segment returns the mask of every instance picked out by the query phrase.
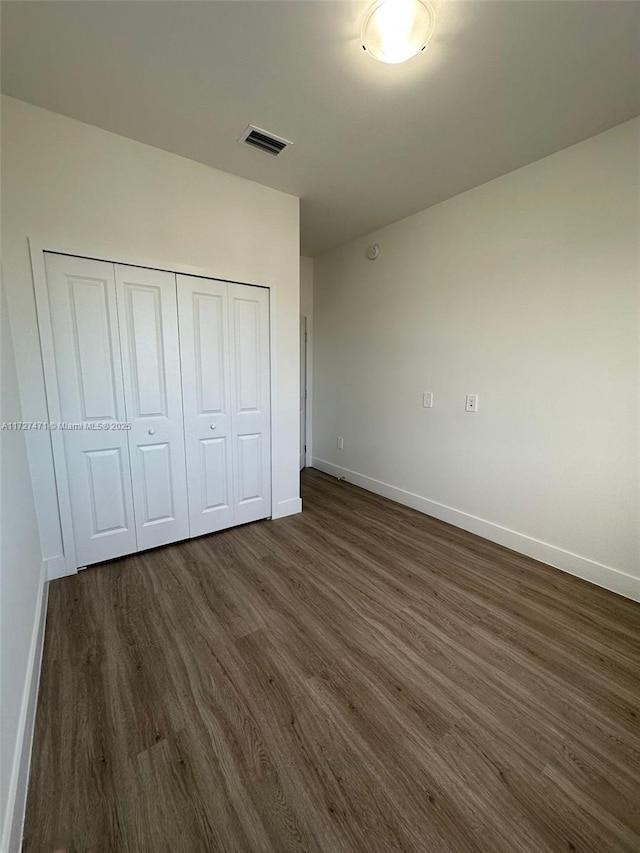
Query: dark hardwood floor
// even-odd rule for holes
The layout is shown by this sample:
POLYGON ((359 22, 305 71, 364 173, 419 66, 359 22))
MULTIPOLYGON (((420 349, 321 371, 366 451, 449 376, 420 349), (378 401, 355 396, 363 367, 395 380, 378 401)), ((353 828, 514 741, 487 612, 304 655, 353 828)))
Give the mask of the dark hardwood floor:
POLYGON ((303 474, 305 513, 279 521, 262 522, 123 559, 52 583, 24 842, 25 851, 225 851, 324 851, 428 851, 432 853, 574 851, 639 853, 640 841, 640 605, 315 471, 303 474))

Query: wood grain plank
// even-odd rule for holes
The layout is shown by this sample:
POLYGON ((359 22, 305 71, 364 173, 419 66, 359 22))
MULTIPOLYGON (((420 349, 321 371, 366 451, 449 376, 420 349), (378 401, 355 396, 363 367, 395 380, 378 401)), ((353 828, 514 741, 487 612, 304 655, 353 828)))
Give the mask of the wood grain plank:
POLYGON ((640 850, 640 606, 487 541, 309 469, 303 473, 304 514, 272 522, 261 522, 128 557, 52 583, 23 850, 30 851, 261 851, 469 853, 629 853, 640 850))

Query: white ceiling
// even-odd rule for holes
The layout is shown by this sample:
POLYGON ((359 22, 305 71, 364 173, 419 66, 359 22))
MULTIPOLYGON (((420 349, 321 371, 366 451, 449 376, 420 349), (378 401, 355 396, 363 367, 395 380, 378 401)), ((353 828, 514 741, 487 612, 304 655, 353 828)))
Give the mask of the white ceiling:
POLYGON ((501 175, 640 114, 640 2, 593 2, 485 0, 441 2, 437 32, 427 50, 401 67, 377 63, 361 50, 358 27, 368 2, 329 2, 325 0, 232 0, 228 2, 88 2, 2 2, 2 89, 6 94, 302 197, 302 253, 314 255, 501 175), (237 140, 249 122, 296 142, 279 158, 239 145, 237 140))

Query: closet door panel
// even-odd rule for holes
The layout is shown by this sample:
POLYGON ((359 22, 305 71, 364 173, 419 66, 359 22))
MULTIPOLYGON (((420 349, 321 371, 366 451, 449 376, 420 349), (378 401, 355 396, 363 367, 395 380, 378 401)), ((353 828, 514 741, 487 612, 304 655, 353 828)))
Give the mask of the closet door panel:
POLYGON ((137 550, 134 518, 127 431, 118 427, 126 422, 113 264, 81 258, 45 253, 45 261, 61 414, 65 427, 63 437, 77 560, 79 566, 114 558, 137 550))
POLYGON ((127 527, 127 511, 126 488, 128 460, 124 456, 122 448, 109 448, 83 451, 89 487, 91 518, 91 535, 95 537, 118 531, 124 531, 127 527))
POLYGON ((268 289, 247 285, 229 284, 229 318, 232 371, 232 414, 235 509, 235 523, 240 524, 271 516, 270 389, 269 295, 268 289))
POLYGON ((231 410, 227 286, 225 282, 179 275, 177 279, 180 333, 190 527, 192 537, 228 528, 234 523, 233 504, 231 410))
POLYGON ((202 512, 207 513, 216 510, 224 510, 230 508, 232 502, 230 474, 227 462, 230 452, 230 442, 228 436, 210 439, 199 439, 201 454, 201 470, 203 479, 202 512))
POLYGON ((238 457, 237 464, 238 480, 237 501, 240 506, 249 502, 261 499, 264 494, 264 484, 262 480, 263 467, 262 462, 262 452, 263 436, 259 434, 246 434, 237 436, 238 457))
POLYGON ((116 265, 115 270, 122 348, 125 399, 128 420, 131 425, 129 440, 138 546, 142 550, 186 538, 189 534, 177 312, 175 275, 169 272, 116 265))
MULTIPOLYGON (((138 445, 137 449, 139 454, 143 503, 139 513, 143 525, 150 525, 159 520, 175 519, 175 492, 171 468, 170 444, 166 443, 138 445)), ((181 535, 177 538, 186 538, 181 535)))

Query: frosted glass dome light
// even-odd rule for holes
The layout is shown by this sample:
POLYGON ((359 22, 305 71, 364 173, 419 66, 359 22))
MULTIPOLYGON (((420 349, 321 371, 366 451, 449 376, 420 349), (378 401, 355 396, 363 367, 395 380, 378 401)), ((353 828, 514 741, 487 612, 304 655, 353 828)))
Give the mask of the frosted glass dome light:
POLYGON ((435 11, 429 0, 377 0, 368 11, 363 22, 361 36, 363 48, 377 60, 391 64, 398 64, 406 61, 424 49, 432 35, 435 27, 435 11))

